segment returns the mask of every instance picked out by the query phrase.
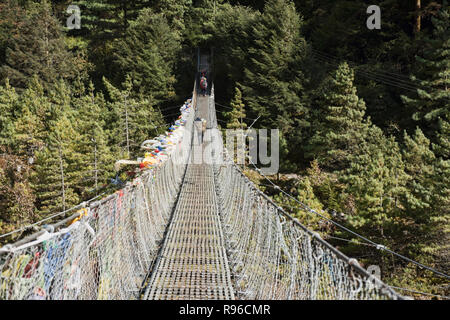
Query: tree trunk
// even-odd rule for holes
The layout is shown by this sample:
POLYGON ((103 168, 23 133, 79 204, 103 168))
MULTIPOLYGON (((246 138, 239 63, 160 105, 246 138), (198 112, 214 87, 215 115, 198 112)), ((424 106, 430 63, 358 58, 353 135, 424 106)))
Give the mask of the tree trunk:
POLYGON ((64 172, 63 163, 61 146, 59 146, 58 149, 59 153, 60 167, 61 180, 62 186, 62 198, 63 210, 64 212, 66 207, 65 204, 65 187, 64 176, 64 172))
POLYGON ((129 132, 128 115, 128 111, 127 107, 126 96, 124 100, 125 102, 125 117, 126 135, 127 153, 128 157, 130 157, 129 137, 129 132))
POLYGON ((96 195, 98 195, 98 177, 97 160, 97 148, 96 143, 94 138, 94 163, 95 181, 95 187, 96 195))
POLYGON ((420 32, 421 28, 421 11, 420 13, 421 7, 421 0, 416 0, 416 15, 415 20, 414 33, 417 34, 420 32))

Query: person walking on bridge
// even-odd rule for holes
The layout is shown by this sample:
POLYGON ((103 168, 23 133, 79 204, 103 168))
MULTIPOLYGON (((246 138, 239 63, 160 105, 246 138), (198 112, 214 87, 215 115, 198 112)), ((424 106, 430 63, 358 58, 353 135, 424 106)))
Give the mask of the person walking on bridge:
POLYGON ((199 145, 203 143, 203 122, 201 118, 197 117, 194 122, 195 126, 195 128, 197 135, 197 143, 195 144, 199 145))
POLYGON ((201 92, 203 96, 206 96, 207 84, 207 79, 204 72, 203 74, 202 72, 202 76, 200 80, 200 84, 201 92))
POLYGON ((207 127, 207 122, 206 120, 202 118, 201 120, 202 122, 202 140, 201 138, 202 143, 203 143, 207 127))

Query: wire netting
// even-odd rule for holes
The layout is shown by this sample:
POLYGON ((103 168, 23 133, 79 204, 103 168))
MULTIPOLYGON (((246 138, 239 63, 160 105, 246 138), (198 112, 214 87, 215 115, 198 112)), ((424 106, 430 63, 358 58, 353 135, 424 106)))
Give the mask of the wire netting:
POLYGON ((11 245, 0 248, 0 299, 11 299, 15 300, 30 299, 36 300, 47 299, 57 300, 68 299, 137 299, 142 288, 144 280, 154 262, 180 188, 185 170, 191 142, 193 115, 192 108, 182 108, 183 133, 172 147, 166 160, 159 165, 145 171, 122 189, 102 200, 90 203, 89 206, 80 211, 80 218, 61 229, 53 232, 46 231, 34 240, 18 246, 11 245))

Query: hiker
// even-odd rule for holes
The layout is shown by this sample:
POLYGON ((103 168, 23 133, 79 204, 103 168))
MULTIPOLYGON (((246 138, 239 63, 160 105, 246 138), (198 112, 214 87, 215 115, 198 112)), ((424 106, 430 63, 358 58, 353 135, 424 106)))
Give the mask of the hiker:
POLYGON ((201 92, 203 96, 206 96, 207 84, 207 79, 204 72, 203 74, 202 72, 202 76, 200 80, 200 84, 201 92))
POLYGON ((201 121, 202 119, 202 140, 201 140, 203 144, 203 141, 205 134, 207 126, 207 122, 206 120, 202 118, 201 121))
POLYGON ((194 122, 195 126, 195 130, 197 131, 197 144, 201 144, 203 141, 203 129, 202 131, 203 123, 201 118, 197 117, 194 122))

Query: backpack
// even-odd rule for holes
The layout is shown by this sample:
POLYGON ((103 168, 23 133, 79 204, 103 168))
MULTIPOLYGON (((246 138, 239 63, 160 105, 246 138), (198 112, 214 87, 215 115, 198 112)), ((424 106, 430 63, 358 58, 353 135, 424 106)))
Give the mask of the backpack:
POLYGON ((202 89, 206 89, 207 85, 207 83, 206 78, 203 77, 200 82, 200 86, 202 89))

